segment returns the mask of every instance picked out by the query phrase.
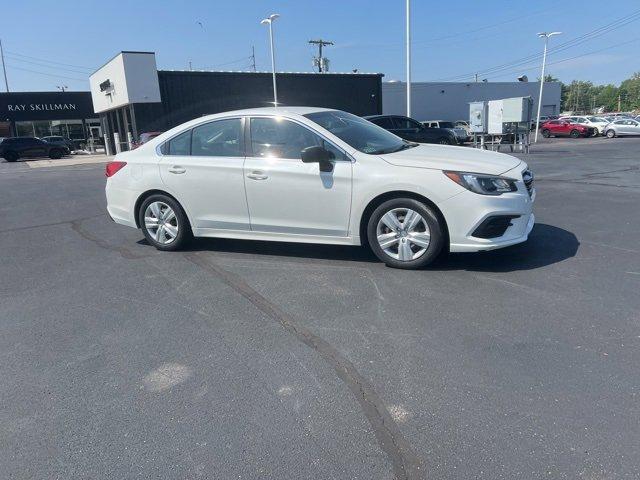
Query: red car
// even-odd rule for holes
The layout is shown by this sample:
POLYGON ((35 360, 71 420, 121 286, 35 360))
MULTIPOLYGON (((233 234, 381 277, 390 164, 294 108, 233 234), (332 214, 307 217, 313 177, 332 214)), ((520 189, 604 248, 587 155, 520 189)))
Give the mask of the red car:
POLYGON ((596 129, 580 124, 574 123, 569 120, 556 119, 558 120, 554 120, 548 121, 541 125, 542 135, 546 138, 553 136, 559 137, 560 136, 569 136, 573 138, 588 137, 594 135, 596 129))

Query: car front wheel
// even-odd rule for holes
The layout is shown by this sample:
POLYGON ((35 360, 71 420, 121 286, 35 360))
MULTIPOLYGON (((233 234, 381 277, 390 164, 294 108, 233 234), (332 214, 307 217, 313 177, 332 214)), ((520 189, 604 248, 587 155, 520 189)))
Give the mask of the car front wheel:
POLYGON ((615 136, 616 135, 614 130, 608 130, 606 133, 607 138, 614 138, 615 136))
POLYGON ((439 144, 444 145, 451 145, 452 143, 453 142, 449 139, 445 137, 443 137, 438 140, 438 142, 439 144))
POLYGON ((149 197, 144 201, 140 207, 138 214, 138 220, 147 241, 159 250, 166 251, 173 251, 183 248, 192 236, 188 219, 184 211, 177 201, 167 195, 157 194, 149 197))
POLYGON ((49 153, 49 158, 54 159, 60 159, 62 156, 63 155, 61 150, 59 149, 51 149, 49 153))
POLYGON ((580 133, 578 130, 575 129, 570 132, 570 136, 573 138, 579 138, 581 134, 580 133))
POLYGON ((390 267, 405 269, 415 269, 427 266, 441 253, 444 243, 444 226, 436 213, 428 206, 417 200, 409 198, 398 198, 384 202, 374 210, 368 221, 367 233, 369 245, 378 258, 390 267))
POLYGON ((542 132, 543 137, 545 138, 549 138, 551 136, 551 132, 547 129, 544 129, 542 132))

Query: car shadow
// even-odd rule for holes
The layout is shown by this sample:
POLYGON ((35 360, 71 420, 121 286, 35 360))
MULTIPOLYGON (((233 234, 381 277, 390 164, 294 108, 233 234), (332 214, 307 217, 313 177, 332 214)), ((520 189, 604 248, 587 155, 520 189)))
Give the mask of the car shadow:
POLYGON ((576 255, 580 244, 578 239, 573 233, 558 227, 545 224, 535 224, 527 242, 501 249, 484 252, 445 254, 430 266, 428 270, 460 270, 484 272, 509 272, 535 269, 561 262, 576 255))
MULTIPOLYGON (((545 224, 535 224, 527 242, 510 247, 486 252, 444 254, 425 270, 430 271, 443 271, 458 270, 492 272, 506 272, 535 269, 561 262, 576 255, 580 244, 576 236, 572 233, 561 228, 545 224)), ((228 239, 198 238, 191 242, 185 251, 213 251, 229 253, 323 260, 356 262, 381 263, 369 248, 349 246, 295 243, 228 239)), ((136 242, 141 245, 149 245, 146 239, 136 242)))

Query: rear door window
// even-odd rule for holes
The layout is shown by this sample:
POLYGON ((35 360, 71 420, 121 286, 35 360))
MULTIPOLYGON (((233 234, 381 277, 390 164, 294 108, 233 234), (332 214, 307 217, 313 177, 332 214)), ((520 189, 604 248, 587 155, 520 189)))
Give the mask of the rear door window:
POLYGON ((173 155, 186 156, 190 155, 191 145, 191 135, 192 131, 188 130, 166 142, 166 147, 167 148, 163 147, 163 153, 169 155, 173 155))
POLYGON ((234 119, 219 120, 196 127, 193 130, 191 141, 191 156, 197 156, 244 157, 242 122, 240 118, 234 119))

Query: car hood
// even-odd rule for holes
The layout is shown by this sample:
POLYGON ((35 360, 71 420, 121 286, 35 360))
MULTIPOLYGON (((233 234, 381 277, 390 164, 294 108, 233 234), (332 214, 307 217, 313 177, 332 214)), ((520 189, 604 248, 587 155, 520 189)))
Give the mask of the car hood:
POLYGON ((498 175, 508 171, 519 165, 521 161, 515 157, 505 154, 472 148, 438 145, 421 145, 395 153, 380 155, 382 159, 393 165, 405 167, 437 169, 438 170, 449 170, 498 175))

